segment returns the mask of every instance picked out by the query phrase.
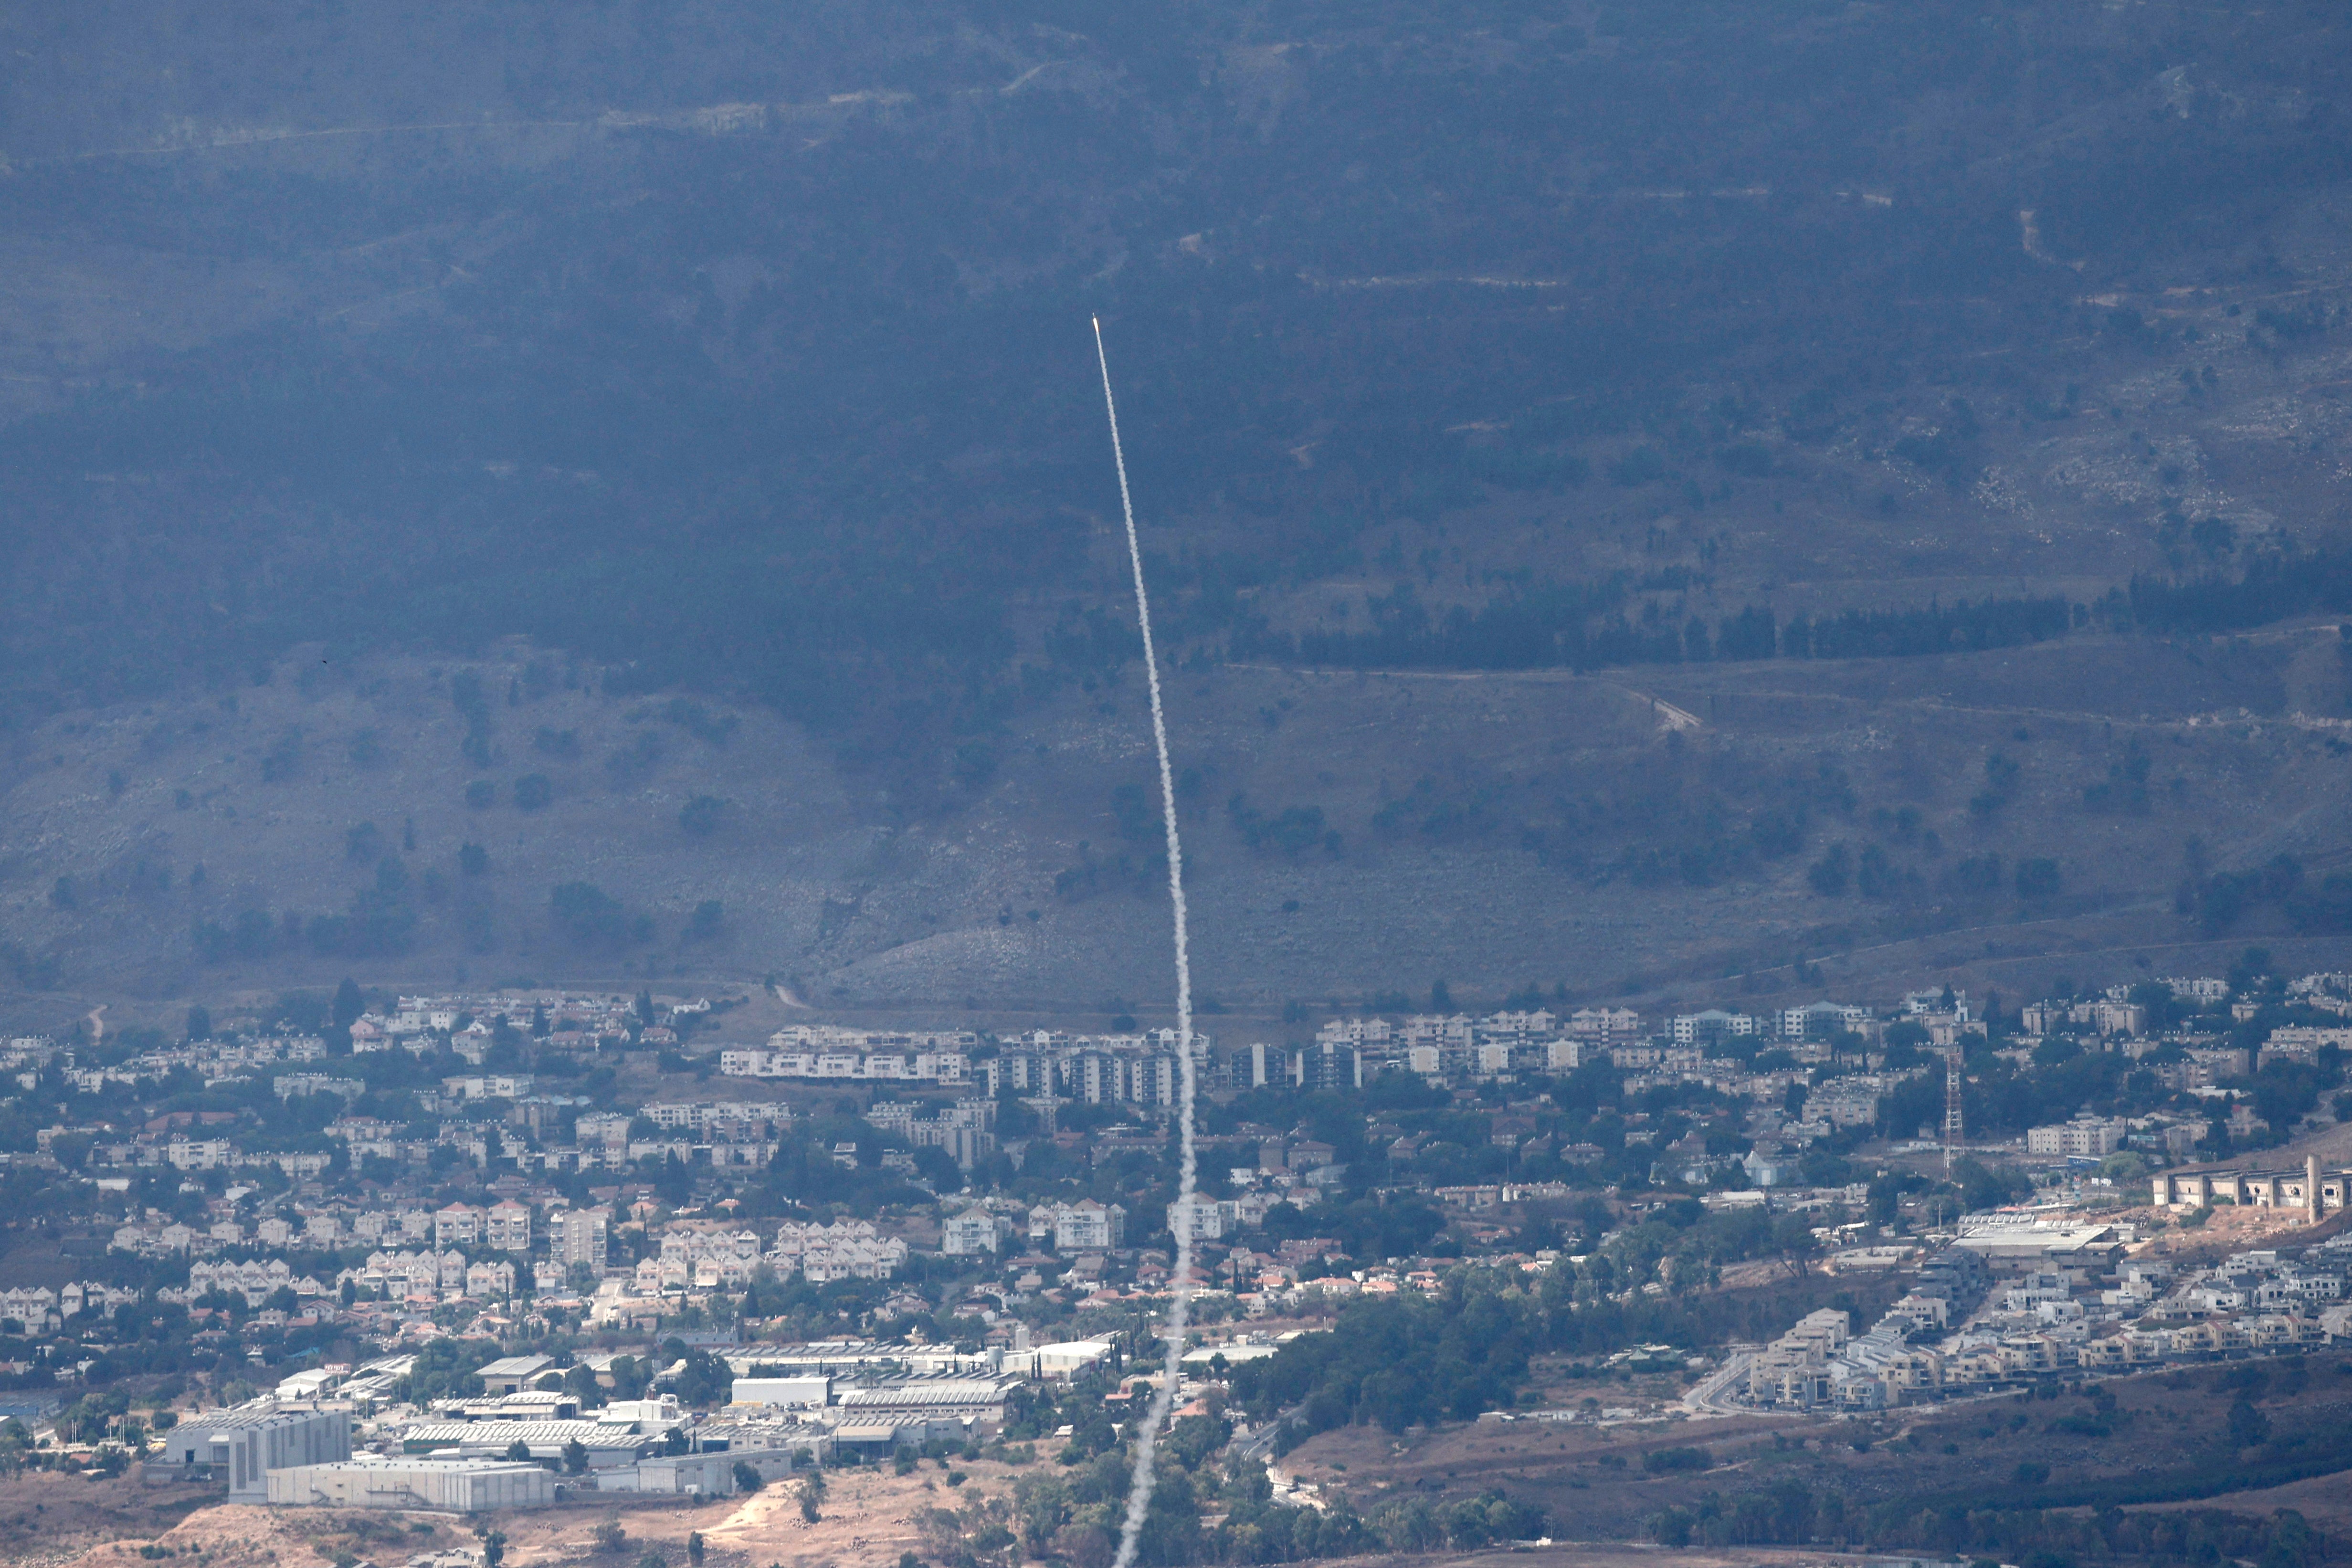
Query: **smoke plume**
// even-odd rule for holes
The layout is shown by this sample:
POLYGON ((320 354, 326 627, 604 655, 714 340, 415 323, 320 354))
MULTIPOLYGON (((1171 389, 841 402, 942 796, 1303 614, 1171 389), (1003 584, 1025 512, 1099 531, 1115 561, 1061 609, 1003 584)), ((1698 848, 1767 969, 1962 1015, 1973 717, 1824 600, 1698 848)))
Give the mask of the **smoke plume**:
POLYGON ((1186 906, 1173 777, 1143 566, 1099 321, 1096 317, 1094 326, 1134 581, 1163 806, 1177 982, 1181 1158, 1171 1302, 1164 1334, 1164 1372, 1137 1442, 1134 1470, 1114 1568, 1132 1568, 1154 1486, 1157 1442, 1171 1409, 1181 1369, 1192 1291, 1192 1212, 1198 1183, 1193 1117, 1197 1075, 1192 1052, 1192 998, 1186 906))

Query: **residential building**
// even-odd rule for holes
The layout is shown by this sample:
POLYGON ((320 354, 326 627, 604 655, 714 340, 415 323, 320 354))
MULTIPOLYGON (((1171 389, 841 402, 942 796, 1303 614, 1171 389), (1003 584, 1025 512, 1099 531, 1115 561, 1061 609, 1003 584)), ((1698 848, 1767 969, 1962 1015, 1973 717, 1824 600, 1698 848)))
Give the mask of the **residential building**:
POLYGON ((531 1212, 529 1207, 509 1199, 491 1207, 485 1215, 484 1241, 493 1249, 526 1255, 531 1248, 531 1212))
POLYGON ((1012 1221, 978 1205, 949 1217, 942 1224, 942 1252, 950 1256, 968 1256, 998 1252, 1015 1232, 1012 1221))
POLYGON ((2114 1152, 2122 1146, 2129 1128, 2123 1119, 2105 1119, 2084 1115, 2063 1124, 2030 1128, 2027 1136, 2027 1152, 2036 1155, 2099 1157, 2114 1152))
POLYGON ((601 1272, 607 1264, 609 1210, 600 1207, 561 1210, 550 1216, 548 1225, 551 1260, 569 1268, 582 1265, 601 1272))
POLYGON ((1127 1214, 1123 1207, 1116 1204, 1107 1206, 1089 1198, 1073 1205, 1055 1206, 1053 1234, 1056 1251, 1108 1250, 1123 1245, 1127 1214))

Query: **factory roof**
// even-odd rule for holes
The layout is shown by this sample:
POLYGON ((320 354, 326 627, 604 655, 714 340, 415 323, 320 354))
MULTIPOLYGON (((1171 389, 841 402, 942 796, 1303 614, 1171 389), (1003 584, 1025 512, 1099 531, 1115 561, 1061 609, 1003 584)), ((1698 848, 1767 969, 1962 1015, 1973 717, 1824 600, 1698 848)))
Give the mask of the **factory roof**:
POLYGON ((401 1439, 409 1448, 503 1448, 519 1440, 533 1449, 544 1447, 559 1449, 575 1439, 587 1448, 636 1448, 652 1440, 626 1429, 589 1420, 519 1421, 485 1420, 478 1421, 425 1421, 407 1426, 401 1439))
POLYGON ((554 1364, 551 1357, 541 1355, 521 1355, 495 1360, 478 1369, 478 1374, 486 1379, 499 1377, 530 1376, 543 1370, 551 1369, 554 1364))
POLYGON ((931 1379, 888 1383, 871 1387, 846 1389, 840 1393, 838 1402, 842 1407, 864 1410, 931 1408, 946 1406, 990 1406, 1003 1404, 1008 1391, 1007 1385, 993 1380, 931 1379))
POLYGON ((321 1413, 307 1404, 255 1404, 228 1408, 210 1410, 187 1416, 179 1425, 191 1430, 221 1430, 268 1426, 290 1418, 313 1419, 321 1413))

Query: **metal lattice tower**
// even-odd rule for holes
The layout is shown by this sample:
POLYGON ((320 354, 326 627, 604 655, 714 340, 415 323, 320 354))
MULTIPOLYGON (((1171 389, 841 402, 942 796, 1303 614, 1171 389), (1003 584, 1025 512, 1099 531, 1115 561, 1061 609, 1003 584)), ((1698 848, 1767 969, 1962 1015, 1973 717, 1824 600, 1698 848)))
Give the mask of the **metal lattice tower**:
POLYGON ((1950 1174, 1965 1136, 1963 1104, 1963 1051, 1957 1044, 1947 1057, 1946 1105, 1944 1131, 1944 1162, 1946 1176, 1950 1174))

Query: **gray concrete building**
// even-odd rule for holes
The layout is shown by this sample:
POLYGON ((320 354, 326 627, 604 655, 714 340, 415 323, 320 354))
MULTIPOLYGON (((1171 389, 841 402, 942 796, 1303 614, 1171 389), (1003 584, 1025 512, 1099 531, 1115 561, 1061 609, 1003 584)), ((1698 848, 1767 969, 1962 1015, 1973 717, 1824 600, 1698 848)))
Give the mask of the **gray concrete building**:
POLYGON ((214 1479, 226 1482, 232 1501, 258 1502, 268 1499, 267 1473, 282 1468, 348 1459, 352 1456, 350 1417, 344 1412, 268 1406, 208 1411, 185 1418, 164 1437, 166 1463, 184 1469, 207 1471, 214 1479))

